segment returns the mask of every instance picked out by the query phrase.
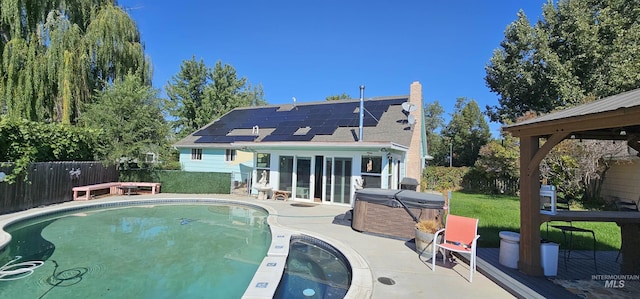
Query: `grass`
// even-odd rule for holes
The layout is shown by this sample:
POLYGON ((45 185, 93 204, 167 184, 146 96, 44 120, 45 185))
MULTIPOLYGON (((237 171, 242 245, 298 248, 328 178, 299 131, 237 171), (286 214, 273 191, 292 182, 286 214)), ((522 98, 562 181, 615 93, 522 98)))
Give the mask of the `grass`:
MULTIPOLYGON (((461 192, 453 192, 450 202, 450 213, 479 219, 479 247, 492 248, 498 248, 500 243, 499 232, 504 231, 520 232, 520 207, 519 198, 515 196, 474 194, 461 192)), ((620 245, 620 228, 614 222, 572 222, 574 226, 593 230, 597 239, 596 250, 618 250, 620 245)), ((544 222, 540 228, 542 238, 561 244, 564 243, 563 236, 560 230, 551 227, 551 224, 567 225, 567 222, 553 222, 549 225, 547 237, 547 226, 544 222)), ((593 242, 590 234, 578 233, 573 236, 573 249, 589 250, 593 249, 593 242)))

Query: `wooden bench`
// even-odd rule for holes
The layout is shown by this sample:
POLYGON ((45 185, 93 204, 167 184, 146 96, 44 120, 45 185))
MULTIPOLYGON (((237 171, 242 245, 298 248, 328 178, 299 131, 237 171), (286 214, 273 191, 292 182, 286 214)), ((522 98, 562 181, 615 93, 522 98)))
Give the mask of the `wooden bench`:
POLYGON ((108 183, 104 183, 84 186, 80 186, 72 188, 74 201, 79 200, 91 200, 91 191, 102 190, 109 189, 109 194, 114 195, 121 195, 125 194, 124 188, 119 188, 125 186, 135 186, 139 188, 142 187, 146 187, 151 189, 151 194, 155 194, 160 193, 161 183, 145 182, 112 182, 108 183), (78 198, 78 192, 85 192, 83 198, 78 198))
MULTIPOLYGON (((138 188, 143 187, 150 188, 151 192, 151 194, 155 194, 160 193, 161 183, 147 182, 120 182, 120 186, 137 186, 138 188)), ((119 194, 124 194, 123 190, 119 189, 119 194)))
POLYGON ((118 182, 113 182, 109 183, 104 183, 84 186, 80 186, 72 188, 73 192, 73 201, 80 200, 90 200, 91 196, 91 191, 102 190, 109 189, 109 194, 118 194, 119 192, 118 188, 121 184, 118 182), (85 192, 84 198, 78 198, 78 192, 85 192))
POLYGON ((273 190, 273 199, 276 200, 280 199, 286 201, 288 200, 291 194, 291 191, 277 190, 273 190))

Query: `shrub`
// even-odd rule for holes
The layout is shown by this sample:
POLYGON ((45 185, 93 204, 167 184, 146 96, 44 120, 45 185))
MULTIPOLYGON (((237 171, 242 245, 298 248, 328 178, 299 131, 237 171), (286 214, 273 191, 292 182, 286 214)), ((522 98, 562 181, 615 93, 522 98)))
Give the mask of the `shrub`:
POLYGON ((422 190, 427 190, 427 189, 440 191, 445 190, 460 190, 463 176, 468 171, 468 167, 453 167, 431 166, 425 168, 423 174, 423 178, 421 182, 421 186, 422 190))

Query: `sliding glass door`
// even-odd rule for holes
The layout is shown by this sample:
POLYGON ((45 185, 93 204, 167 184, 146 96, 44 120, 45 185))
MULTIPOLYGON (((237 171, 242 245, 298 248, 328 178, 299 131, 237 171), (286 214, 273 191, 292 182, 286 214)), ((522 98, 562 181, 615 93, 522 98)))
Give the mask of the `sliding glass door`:
POLYGON ((296 173, 295 198, 310 199, 311 175, 311 157, 296 157, 296 173))
POLYGON ((327 157, 325 160, 325 178, 326 176, 325 185, 325 201, 330 202, 337 203, 350 204, 351 200, 351 182, 352 158, 327 157))
POLYGON ((278 189, 285 191, 292 191, 293 183, 293 166, 294 156, 280 156, 279 161, 279 185, 278 189))
POLYGON ((311 157, 280 156, 279 167, 279 189, 292 192, 291 196, 303 199, 311 199, 311 157))

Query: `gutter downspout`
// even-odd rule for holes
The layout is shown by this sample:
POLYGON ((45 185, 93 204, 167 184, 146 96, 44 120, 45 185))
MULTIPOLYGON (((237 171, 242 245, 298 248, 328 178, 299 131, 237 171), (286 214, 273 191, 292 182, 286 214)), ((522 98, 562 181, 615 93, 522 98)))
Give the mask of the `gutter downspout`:
POLYGON ((421 127, 421 155, 422 159, 421 163, 421 173, 423 173, 423 171, 429 156, 427 149, 427 140, 425 124, 425 118, 424 107, 419 107, 419 109, 422 109, 421 114, 421 123, 420 121, 421 127))

